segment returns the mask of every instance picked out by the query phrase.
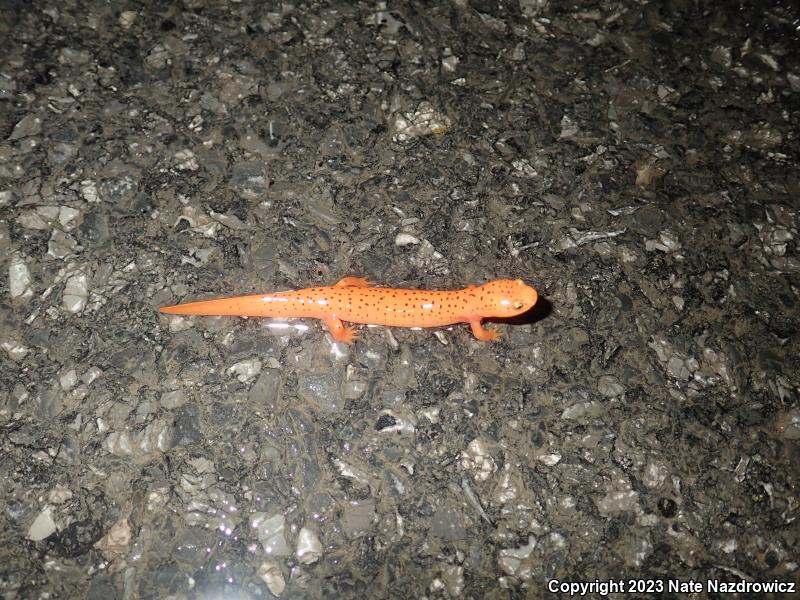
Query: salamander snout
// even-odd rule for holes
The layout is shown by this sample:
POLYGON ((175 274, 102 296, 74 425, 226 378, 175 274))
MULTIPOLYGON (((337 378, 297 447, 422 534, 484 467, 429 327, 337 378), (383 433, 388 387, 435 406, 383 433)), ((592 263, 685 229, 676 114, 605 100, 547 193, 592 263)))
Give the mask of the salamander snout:
POLYGON ((494 280, 481 286, 478 289, 487 316, 504 318, 511 317, 527 312, 535 305, 538 299, 538 294, 536 290, 519 279, 509 280, 494 280))

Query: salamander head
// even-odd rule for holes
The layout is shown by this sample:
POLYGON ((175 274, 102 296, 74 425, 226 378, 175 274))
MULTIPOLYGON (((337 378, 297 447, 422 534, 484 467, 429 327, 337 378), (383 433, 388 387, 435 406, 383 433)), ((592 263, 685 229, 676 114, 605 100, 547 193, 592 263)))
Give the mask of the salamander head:
POLYGON ((535 289, 527 285, 521 279, 509 280, 504 279, 489 282, 477 288, 477 292, 482 301, 484 317, 495 317, 506 318, 516 316, 524 313, 531 309, 537 302, 538 294, 535 289))

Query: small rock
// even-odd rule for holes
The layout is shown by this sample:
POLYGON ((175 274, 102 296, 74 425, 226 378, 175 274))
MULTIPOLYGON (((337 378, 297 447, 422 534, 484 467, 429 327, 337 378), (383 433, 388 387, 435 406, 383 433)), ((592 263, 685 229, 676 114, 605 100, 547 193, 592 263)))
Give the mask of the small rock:
POLYGON ((75 369, 71 369, 64 373, 60 376, 59 381, 61 388, 65 391, 69 391, 76 385, 78 380, 76 371, 75 369))
POLYGON ((81 190, 81 194, 86 201, 90 203, 96 203, 100 201, 99 192, 98 194, 97 186, 95 182, 91 180, 85 180, 80 182, 81 190))
POLYGON ((133 447, 130 436, 127 432, 112 432, 107 436, 103 442, 103 447, 110 453, 119 456, 130 456, 133 451, 133 447))
POLYGON ((409 234, 405 233, 401 233, 396 236, 395 241, 395 245, 400 247, 410 245, 415 245, 420 243, 419 239, 409 234))
POLYGON ((36 518, 30 527, 27 533, 27 539, 34 541, 40 541, 45 539, 55 532, 57 528, 52 515, 52 507, 46 506, 36 518))
POLYGON ((233 191, 240 197, 246 200, 260 200, 265 196, 269 188, 269 180, 264 171, 264 165, 260 162, 248 162, 246 163, 240 163, 233 166, 231 179, 229 184, 233 191))
POLYGON ((66 235, 62 230, 54 229, 51 234, 51 237, 48 243, 48 256, 58 259, 62 259, 74 253, 78 248, 78 246, 74 239, 66 235))
POLYGON ((561 126, 560 139, 569 139, 574 138, 578 134, 580 130, 578 124, 572 119, 568 115, 564 115, 561 120, 560 125, 561 126))
POLYGON ((430 102, 422 101, 415 110, 396 116, 394 121, 395 141, 405 142, 417 137, 433 134, 443 134, 451 128, 451 120, 445 115, 435 110, 430 102))
POLYGON ((266 560, 261 563, 257 569, 257 573, 267 586, 271 594, 275 596, 280 596, 286 587, 286 583, 281 570, 279 563, 273 560, 266 560))
POLYGON ((7 340, 0 343, 0 348, 6 352, 11 360, 17 362, 23 359, 31 350, 16 340, 7 340))
POLYGON ((52 504, 62 504, 72 498, 73 494, 70 489, 60 484, 56 484, 52 490, 48 494, 48 502, 52 504))
POLYGON ((200 233, 209 238, 214 238, 221 225, 220 223, 211 219, 201 210, 193 206, 184 206, 181 216, 176 219, 174 227, 177 227, 183 221, 187 222, 192 231, 200 233))
POLYGON ((597 507, 601 515, 605 517, 623 512, 633 511, 636 512, 639 507, 639 494, 634 490, 628 488, 623 490, 609 490, 606 496, 596 501, 597 507))
POLYGON ((518 578, 524 581, 530 579, 533 573, 533 562, 529 560, 536 545, 536 540, 533 536, 529 536, 528 544, 517 548, 500 549, 498 563, 501 569, 507 574, 518 578))
POLYGON ((384 433, 404 433, 414 435, 416 428, 416 419, 413 415, 403 416, 393 411, 385 410, 381 412, 375 426, 375 430, 384 433))
POLYGON ((260 373, 262 365, 261 361, 257 359, 252 359, 250 360, 242 361, 234 364, 225 371, 230 375, 235 375, 240 382, 245 383, 256 377, 260 373))
POLYGON ((488 450, 488 447, 485 441, 479 438, 475 438, 469 445, 466 451, 461 453, 461 464, 463 469, 473 471, 473 478, 477 481, 486 481, 497 469, 497 465, 488 450))
MULTIPOLYGON (((523 486, 520 475, 515 468, 513 471, 510 463, 505 463, 492 497, 494 502, 499 505, 506 504, 515 500, 520 496, 520 489, 523 486)), ((462 482, 462 490, 464 485, 467 482, 462 482)))
POLYGON ((98 549, 108 558, 112 559, 126 553, 130 544, 132 537, 130 524, 126 518, 122 518, 114 524, 106 535, 95 543, 94 547, 98 549))
POLYGON ((88 297, 88 276, 84 273, 77 273, 68 279, 65 286, 62 303, 65 309, 69 312, 75 314, 82 312, 86 305, 88 297))
POLYGON ((59 212, 58 219, 65 231, 73 230, 77 225, 77 220, 80 215, 80 211, 76 209, 66 206, 59 206, 59 212))
POLYGON ((264 406, 268 406, 272 405, 279 399, 282 382, 282 373, 280 369, 268 368, 262 370, 257 381, 250 389, 248 396, 249 402, 264 406))
POLYGON ((286 524, 285 517, 281 514, 277 514, 269 518, 266 513, 260 512, 256 512, 251 515, 250 523, 250 527, 257 530, 257 536, 265 551, 268 555, 277 556, 289 556, 291 552, 285 538, 285 530, 286 524))
POLYGON ((179 407, 185 403, 185 398, 182 389, 162 393, 160 400, 160 403, 163 408, 170 410, 179 407))
POLYGON ((599 402, 593 401, 588 401, 584 402, 578 402, 562 410, 561 419, 578 419, 586 417, 593 418, 603 414, 602 406, 599 402))
POLYGON ((677 353, 671 356, 667 363, 666 368, 668 374, 673 378, 687 381, 692 378, 692 373, 687 366, 685 360, 677 353))
POLYGON ((228 214, 218 213, 212 210, 211 210, 208 215, 216 221, 231 229, 238 230, 245 230, 249 228, 247 224, 243 222, 236 216, 232 214, 228 214))
POLYGON ((82 65, 88 63, 91 58, 91 56, 88 51, 71 49, 73 48, 63 47, 59 53, 58 59, 61 64, 70 65, 82 65))
POLYGON ((16 220, 19 226, 28 229, 43 231, 50 229, 51 223, 40 215, 38 211, 34 210, 22 210, 17 217, 16 220))
POLYGON ((304 564, 311 564, 317 561, 322 555, 322 546, 316 533, 311 529, 307 527, 303 527, 298 533, 296 555, 298 561, 304 564))
POLYGON ((661 486, 669 473, 667 467, 659 463, 649 462, 644 468, 642 474, 642 480, 645 486, 651 489, 657 488, 661 486))
POLYGON ((611 398, 618 397, 624 394, 625 390, 624 386, 620 384, 617 378, 612 376, 600 376, 598 383, 598 390, 604 397, 611 398))
POLYGON ((199 169, 199 165, 193 152, 187 148, 174 153, 174 157, 176 164, 176 169, 182 171, 195 171, 199 169))
POLYGON ((298 377, 297 393, 303 401, 309 402, 323 409, 333 412, 338 411, 342 409, 342 396, 339 384, 339 378, 331 374, 317 374, 307 373, 298 377))
POLYGON ((166 453, 172 447, 173 435, 172 427, 162 420, 156 419, 145 427, 137 436, 136 442, 139 448, 143 453, 148 454, 154 452, 166 453))
POLYGON ((791 409, 782 412, 777 415, 775 422, 778 436, 786 440, 792 441, 796 441, 800 440, 800 409, 791 409))
POLYGON ((42 130, 42 120, 37 114, 28 114, 19 121, 17 123, 8 139, 12 141, 32 136, 38 135, 42 130))
POLYGON ((537 457, 537 460, 546 465, 551 467, 554 466, 560 462, 562 457, 560 453, 556 452, 552 452, 554 453, 545 454, 537 457))
POLYGON ((33 294, 31 287, 32 280, 30 272, 26 263, 24 262, 19 254, 15 253, 12 258, 9 268, 9 291, 12 300, 24 302, 31 298, 33 294))
POLYGON ((81 381, 88 385, 90 384, 102 375, 102 370, 95 366, 88 369, 81 377, 81 381))
POLYGON ((118 22, 120 26, 124 29, 129 29, 134 23, 138 15, 137 11, 123 11, 118 18, 118 22))

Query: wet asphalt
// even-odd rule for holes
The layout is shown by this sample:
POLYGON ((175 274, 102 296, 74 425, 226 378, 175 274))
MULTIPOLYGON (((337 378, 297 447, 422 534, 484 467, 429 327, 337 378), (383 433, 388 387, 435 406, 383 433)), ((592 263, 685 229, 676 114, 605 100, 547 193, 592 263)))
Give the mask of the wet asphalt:
POLYGON ((800 11, 792 2, 518 2, 272 3, 187 0, 181 3, 5 2, 0 6, 0 394, 0 594, 4 598, 525 598, 570 597, 785 598, 798 580, 800 425, 798 202, 800 195, 800 11), (478 342, 467 325, 422 330, 360 326, 355 345, 335 343, 319 321, 165 316, 156 308, 181 301, 333 284, 346 275, 364 276, 385 287, 456 289, 498 278, 524 279, 541 294, 533 312, 489 325, 503 334, 497 343, 478 342))

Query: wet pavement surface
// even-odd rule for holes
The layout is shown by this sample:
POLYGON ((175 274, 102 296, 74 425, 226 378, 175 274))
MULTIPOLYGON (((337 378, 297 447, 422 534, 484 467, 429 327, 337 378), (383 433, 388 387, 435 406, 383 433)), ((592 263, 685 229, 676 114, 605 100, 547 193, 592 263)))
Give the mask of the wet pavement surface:
POLYGON ((626 582, 608 597, 675 597, 674 582, 702 585, 681 597, 778 597, 752 585, 798 581, 800 425, 798 202, 800 195, 800 10, 791 3, 615 2, 481 1, 285 4, 188 0, 182 3, 4 2, 0 7, 0 439, 0 592, 4 598, 554 598, 561 582, 626 582), (500 277, 522 278, 543 297, 526 318, 491 325, 504 333, 496 344, 476 341, 465 324, 434 330, 365 328, 353 346, 334 343, 319 321, 165 317, 156 307, 187 300, 332 284, 345 275, 363 275, 384 286, 451 289, 500 277))

